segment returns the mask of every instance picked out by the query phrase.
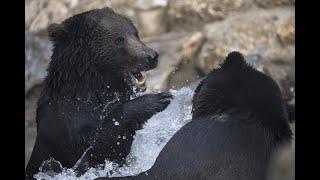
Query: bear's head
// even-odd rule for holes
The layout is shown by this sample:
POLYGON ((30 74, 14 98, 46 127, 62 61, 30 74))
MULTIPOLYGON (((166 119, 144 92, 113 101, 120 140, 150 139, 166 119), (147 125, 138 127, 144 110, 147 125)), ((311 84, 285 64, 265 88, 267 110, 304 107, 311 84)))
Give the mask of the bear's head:
POLYGON ((95 71, 98 75, 113 79, 122 80, 131 87, 136 85, 140 86, 144 86, 145 80, 145 71, 151 70, 157 66, 158 53, 154 50, 144 44, 139 38, 138 31, 130 20, 124 16, 118 14, 109 8, 101 8, 78 14, 67 19, 60 24, 53 24, 48 27, 49 38, 53 42, 54 46, 52 59, 59 59, 61 65, 64 61, 64 66, 73 66, 69 69, 75 69, 80 77, 87 72, 95 71))
POLYGON ((241 53, 236 52, 229 53, 224 62, 220 67, 210 72, 204 80, 203 79, 196 89, 193 100, 193 117, 195 118, 203 116, 218 115, 216 116, 223 115, 223 117, 227 117, 231 115, 234 119, 243 120, 252 123, 260 123, 269 128, 273 129, 287 129, 284 131, 290 134, 290 130, 288 130, 288 116, 285 108, 285 104, 282 98, 280 90, 275 81, 270 77, 258 71, 247 63, 241 53))

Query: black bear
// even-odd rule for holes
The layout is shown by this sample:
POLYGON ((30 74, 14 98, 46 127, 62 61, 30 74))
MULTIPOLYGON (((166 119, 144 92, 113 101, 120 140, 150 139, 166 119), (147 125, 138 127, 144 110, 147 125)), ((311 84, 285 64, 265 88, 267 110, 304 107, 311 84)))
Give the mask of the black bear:
POLYGON ((147 179, 188 180, 265 180, 269 159, 271 155, 282 143, 291 142, 292 134, 289 124, 285 103, 283 102, 280 90, 274 80, 258 71, 246 63, 242 55, 237 52, 231 52, 227 57, 225 61, 220 68, 212 71, 196 88, 193 100, 192 121, 179 130, 169 141, 159 155, 153 167, 146 172, 134 177, 114 178, 117 179, 136 179, 143 180, 147 179))
MULTIPOLYGON (((129 19, 116 13, 111 8, 102 8, 93 10, 76 15, 67 19, 60 24, 53 24, 48 27, 49 38, 53 43, 54 47, 51 61, 48 68, 48 74, 45 80, 45 85, 38 102, 36 118, 37 126, 37 137, 31 157, 26 169, 26 177, 32 177, 37 172, 43 161, 52 157, 66 167, 72 167, 87 149, 86 166, 91 167, 103 163, 105 159, 123 164, 126 157, 130 150, 134 135, 136 130, 141 128, 145 121, 156 113, 165 109, 170 102, 172 95, 166 92, 141 96, 134 99, 137 90, 145 91, 145 72, 156 67, 158 53, 140 41, 137 30, 129 19)), ((52 166, 49 162, 48 167, 52 166)))

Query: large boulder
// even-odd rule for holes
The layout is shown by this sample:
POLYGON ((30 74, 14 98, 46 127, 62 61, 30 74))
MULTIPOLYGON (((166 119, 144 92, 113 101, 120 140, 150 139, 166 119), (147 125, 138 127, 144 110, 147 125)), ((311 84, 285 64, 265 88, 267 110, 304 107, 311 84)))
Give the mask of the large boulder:
POLYGON ((286 8, 276 8, 268 10, 253 10, 227 18, 226 20, 206 25, 204 29, 207 36, 208 40, 202 49, 196 62, 199 70, 206 74, 212 69, 217 67, 230 51, 239 51, 246 55, 248 60, 258 69, 270 75, 278 82, 283 93, 286 99, 290 99, 294 97, 294 84, 295 48, 295 35, 294 8, 288 7, 286 8))
POLYGON ((61 1, 56 1, 44 0, 40 1, 36 0, 31 0, 33 1, 27 1, 25 7, 25 17, 26 25, 29 31, 35 33, 45 33, 44 31, 47 27, 49 24, 62 21, 67 14, 68 13, 68 9, 66 5, 61 1))
POLYGON ((103 0, 27 0, 25 7, 25 17, 26 26, 29 31, 33 33, 42 35, 46 35, 46 30, 48 26, 53 23, 59 23, 65 19, 75 14, 76 13, 80 13, 88 10, 110 6, 110 2, 103 0))
POLYGON ((167 90, 173 88, 171 83, 169 83, 169 79, 178 79, 178 82, 184 83, 190 77, 196 77, 193 72, 190 72, 183 70, 183 77, 179 73, 175 73, 177 69, 181 69, 180 65, 187 64, 192 59, 199 50, 204 40, 204 35, 200 32, 172 32, 156 37, 145 39, 147 45, 153 48, 159 52, 159 59, 158 66, 154 69, 147 72, 147 78, 146 82, 147 88, 147 92, 162 91, 167 90))
POLYGON ((112 0, 111 3, 111 7, 116 11, 127 16, 132 20, 139 30, 140 37, 148 37, 158 35, 167 32, 167 18, 166 20, 168 0, 112 0))
POLYGON ((278 6, 282 6, 293 5, 295 4, 295 0, 255 0, 256 4, 261 7, 266 8, 272 8, 278 6))
POLYGON ((168 17, 169 25, 170 30, 176 30, 180 31, 189 30, 187 31, 194 30, 198 30, 207 23, 219 21, 225 19, 229 15, 235 12, 241 12, 246 10, 251 7, 255 6, 254 0, 183 0, 185 1, 177 0, 171 0, 169 3, 168 17))
POLYGON ((113 0, 109 1, 103 0, 27 0, 25 8, 25 19, 26 27, 31 33, 42 35, 46 35, 46 30, 48 26, 53 23, 59 23, 65 19, 79 13, 94 9, 106 7, 112 7, 116 11, 129 17, 137 26, 140 31, 141 37, 158 35, 167 31, 167 21, 166 17, 168 0, 113 0))
POLYGON ((82 0, 77 3, 74 3, 74 6, 70 7, 67 17, 70 17, 76 14, 80 13, 94 9, 106 7, 111 7, 111 3, 110 1, 100 0, 82 0))

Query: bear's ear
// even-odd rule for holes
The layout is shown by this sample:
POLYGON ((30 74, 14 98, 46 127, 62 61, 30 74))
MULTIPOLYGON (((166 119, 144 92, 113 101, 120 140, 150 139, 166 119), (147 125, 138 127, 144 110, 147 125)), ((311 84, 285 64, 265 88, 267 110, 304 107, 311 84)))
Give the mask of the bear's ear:
POLYGON ((47 31, 48 29, 48 35, 50 40, 54 42, 63 40, 67 37, 68 32, 67 31, 62 24, 58 24, 54 23, 54 24, 49 25, 47 31))
POLYGON ((240 67, 246 64, 245 60, 242 54, 236 51, 232 51, 234 52, 229 53, 227 57, 226 58, 226 59, 222 65, 222 67, 229 67, 233 66, 240 67))

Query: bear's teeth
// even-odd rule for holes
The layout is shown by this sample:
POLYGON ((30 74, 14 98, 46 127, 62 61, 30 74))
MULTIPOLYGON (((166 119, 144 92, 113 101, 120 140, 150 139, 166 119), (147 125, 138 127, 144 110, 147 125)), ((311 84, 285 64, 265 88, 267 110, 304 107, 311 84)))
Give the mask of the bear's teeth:
POLYGON ((143 85, 145 83, 146 79, 146 75, 145 74, 141 74, 140 78, 138 79, 136 79, 136 84, 139 85, 143 85))
POLYGON ((138 81, 139 81, 139 84, 144 84, 146 80, 146 72, 145 71, 141 71, 140 73, 141 75, 138 81))
POLYGON ((133 74, 129 73, 131 77, 132 83, 135 85, 139 85, 137 86, 142 85, 145 83, 146 79, 146 75, 143 71, 141 75, 139 72, 139 77, 134 76, 133 74))

